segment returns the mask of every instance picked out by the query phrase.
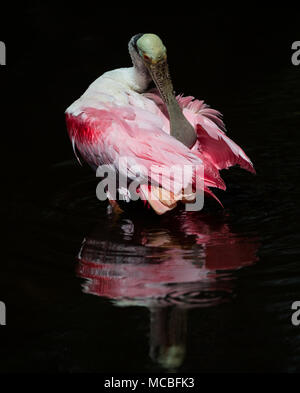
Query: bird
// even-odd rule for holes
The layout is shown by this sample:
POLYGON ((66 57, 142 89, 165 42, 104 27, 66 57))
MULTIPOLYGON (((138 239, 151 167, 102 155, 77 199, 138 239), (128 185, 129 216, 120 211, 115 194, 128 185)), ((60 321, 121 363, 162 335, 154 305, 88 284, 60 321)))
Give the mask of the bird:
MULTIPOLYGON (((220 112, 212 108, 203 101, 191 96, 176 95, 170 74, 167 57, 167 49, 158 35, 150 33, 141 33, 133 36, 129 41, 128 48, 132 63, 131 67, 115 69, 104 73, 89 86, 82 96, 69 106, 65 112, 67 129, 76 157, 80 161, 78 154, 95 170, 104 165, 130 181, 140 178, 135 191, 143 202, 143 206, 160 215, 172 210, 182 203, 186 205, 194 203, 198 191, 215 199, 223 206, 211 188, 226 190, 226 185, 220 175, 220 170, 236 165, 255 174, 253 164, 242 148, 229 138, 220 112), (193 167, 182 181, 182 167, 193 167), (138 174, 132 168, 136 166, 141 169, 138 174), (125 156, 125 164, 119 164, 125 156), (176 168, 170 175, 170 168, 176 168), (202 168, 199 175, 196 168, 202 168)), ((128 202, 134 197, 123 184, 118 186, 115 195, 106 189, 106 196, 113 208, 119 209, 118 199, 128 202)))

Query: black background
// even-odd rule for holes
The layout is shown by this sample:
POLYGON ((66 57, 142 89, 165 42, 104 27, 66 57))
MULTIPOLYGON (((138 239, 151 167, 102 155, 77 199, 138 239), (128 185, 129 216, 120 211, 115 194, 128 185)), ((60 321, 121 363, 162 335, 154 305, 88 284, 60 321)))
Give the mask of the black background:
MULTIPOLYGON (((42 213, 44 193, 54 185, 47 180, 47 170, 51 165, 74 159, 72 148, 65 128, 64 111, 102 73, 111 69, 130 66, 127 44, 132 35, 144 32, 153 32, 160 36, 167 47, 170 69, 174 85, 177 92, 202 98, 213 107, 225 113, 225 122, 232 138, 243 146, 250 146, 252 159, 258 170, 258 176, 267 168, 263 175, 267 178, 276 175, 268 185, 264 195, 269 197, 268 206, 272 205, 273 192, 272 185, 278 191, 289 152, 274 156, 267 153, 273 137, 272 128, 243 133, 243 124, 249 131, 251 123, 255 128, 256 113, 251 110, 256 104, 256 90, 266 89, 265 79, 273 89, 267 101, 262 102, 260 117, 265 110, 267 117, 279 113, 283 104, 295 112, 299 110, 292 98, 298 96, 299 83, 288 87, 284 91, 282 72, 299 74, 300 68, 291 64, 292 43, 300 39, 298 14, 292 5, 268 6, 262 4, 216 5, 209 6, 199 3, 187 3, 173 4, 165 11, 159 3, 128 4, 122 7, 115 5, 109 8, 98 2, 96 6, 85 2, 79 5, 63 3, 58 5, 33 2, 28 2, 22 5, 11 4, 11 10, 1 14, 0 39, 7 44, 7 66, 0 68, 2 155, 3 160, 1 174, 2 178, 3 256, 0 295, 0 299, 8 299, 11 314, 31 305, 31 300, 18 298, 20 283, 29 260, 13 258, 17 248, 29 243, 32 228, 21 222, 23 206, 20 202, 24 194, 38 206, 34 214, 42 213), (241 120, 235 110, 241 101, 248 108, 246 117, 241 120), (229 106, 231 110, 231 116, 226 116, 229 106), (271 159, 276 165, 273 173, 271 159)), ((266 347, 270 352, 274 351, 274 363, 269 367, 261 360, 266 370, 282 369, 280 354, 288 351, 282 342, 277 348, 271 340, 266 347)), ((287 131, 281 118, 282 139, 292 138, 293 155, 298 152, 299 135, 297 123, 292 130, 287 131)), ((15 324, 13 330, 7 331, 4 339, 7 343, 6 351, 10 351, 11 341, 18 335, 14 349, 23 343, 22 334, 15 324)), ((57 284, 61 288, 69 278, 71 269, 63 268, 57 284)), ((290 221, 296 222, 299 215, 287 216, 288 208, 279 214, 286 217, 278 222, 287 226, 290 221)), ((288 193, 292 201, 297 184, 298 171, 291 171, 293 188, 288 193)), ((53 300, 45 288, 46 303, 51 309, 53 300)), ((115 331, 119 322, 119 315, 114 314, 115 331)), ((266 324, 271 332, 273 322, 269 320, 266 324)), ((28 329, 27 338, 36 334, 28 329)), ((245 336, 245 343, 248 338, 245 332, 236 332, 245 336)), ((293 301, 298 289, 294 288, 293 301)), ((18 322, 26 324, 19 316, 18 322)), ((245 361, 243 371, 249 366, 245 361)), ((49 368, 57 366, 49 362, 49 368)), ((258 327, 255 335, 261 334, 258 327)), ((19 361, 19 369, 22 362, 23 356, 19 361)), ((56 298, 56 305, 62 299, 56 298)), ((251 353, 251 340, 248 349, 251 353)), ((260 304, 259 294, 256 302, 260 304)), ((13 362, 8 368, 13 369, 13 362)), ((35 275, 34 269, 30 274, 35 275)))
POLYGON ((79 5, 68 3, 57 5, 35 2, 30 2, 13 7, 3 15, 0 29, 1 37, 7 48, 7 66, 1 68, 1 94, 5 108, 4 122, 8 121, 4 133, 13 144, 13 152, 10 143, 3 152, 8 154, 7 159, 14 170, 26 161, 26 170, 35 170, 39 166, 73 157, 64 128, 64 110, 81 95, 88 85, 105 71, 116 68, 130 66, 127 44, 131 36, 140 32, 154 32, 161 36, 168 49, 169 63, 176 92, 205 98, 206 102, 222 111, 222 103, 216 92, 239 91, 243 99, 247 96, 247 86, 258 79, 263 83, 264 77, 279 70, 283 65, 291 67, 292 43, 296 41, 299 28, 296 11, 291 5, 269 6, 261 4, 217 5, 209 7, 205 4, 189 3, 163 8, 159 3, 109 7, 104 6, 100 3, 79 5))

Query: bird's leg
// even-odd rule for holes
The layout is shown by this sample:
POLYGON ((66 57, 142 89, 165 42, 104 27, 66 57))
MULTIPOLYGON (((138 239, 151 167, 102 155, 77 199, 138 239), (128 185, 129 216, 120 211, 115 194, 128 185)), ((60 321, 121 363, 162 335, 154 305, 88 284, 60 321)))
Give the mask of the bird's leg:
POLYGON ((117 201, 115 200, 109 199, 109 202, 113 213, 118 216, 119 215, 122 213, 123 213, 123 211, 120 207, 117 201))

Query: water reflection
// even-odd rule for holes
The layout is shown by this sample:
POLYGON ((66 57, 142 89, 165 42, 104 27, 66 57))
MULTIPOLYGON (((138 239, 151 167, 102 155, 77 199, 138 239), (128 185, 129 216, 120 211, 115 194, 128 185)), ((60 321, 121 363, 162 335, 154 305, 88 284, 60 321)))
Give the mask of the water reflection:
POLYGON ((111 216, 107 226, 99 225, 83 242, 78 258, 78 275, 84 279, 83 292, 111 299, 118 306, 146 306, 150 312, 150 358, 168 370, 175 370, 182 364, 185 354, 188 312, 188 308, 195 307, 213 306, 230 299, 234 292, 234 271, 242 267, 251 265, 257 261, 256 253, 259 242, 253 237, 240 236, 231 231, 224 217, 213 217, 208 215, 184 212, 180 212, 173 216, 146 223, 136 219, 121 219, 111 216))

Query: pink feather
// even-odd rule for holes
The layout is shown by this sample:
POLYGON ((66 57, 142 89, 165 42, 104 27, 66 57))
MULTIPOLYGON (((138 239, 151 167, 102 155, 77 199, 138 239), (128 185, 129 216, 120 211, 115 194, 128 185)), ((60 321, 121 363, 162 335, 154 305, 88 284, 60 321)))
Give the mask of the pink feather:
MULTIPOLYGON (((111 100, 94 105, 88 105, 88 101, 83 100, 79 113, 74 114, 71 110, 67 110, 66 116, 68 132, 74 146, 76 146, 82 157, 95 169, 100 165, 107 164, 114 166, 118 159, 122 157, 128 157, 131 164, 141 165, 147 169, 147 174, 143 174, 145 184, 149 181, 156 181, 159 186, 161 181, 151 172, 151 167, 156 166, 163 171, 175 165, 204 165, 204 180, 203 191, 214 198, 221 204, 208 187, 215 187, 225 190, 226 186, 220 176, 219 170, 238 164, 243 168, 251 172, 255 173, 252 163, 241 148, 225 134, 225 128, 219 112, 210 108, 202 101, 196 100, 192 97, 177 96, 177 99, 187 120, 194 126, 197 134, 197 143, 190 149, 171 136, 167 109, 159 94, 155 89, 143 94, 131 94, 127 91, 128 100, 126 104, 115 103, 111 100)), ((115 167, 116 170, 126 174, 126 170, 130 172, 130 165, 126 168, 115 167)), ((169 209, 164 206, 159 206, 158 211, 162 213, 169 209)), ((174 191, 172 182, 163 188, 174 191)), ((176 184, 176 175, 172 180, 176 184)), ((133 179, 135 174, 129 173, 133 179)))

